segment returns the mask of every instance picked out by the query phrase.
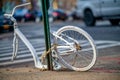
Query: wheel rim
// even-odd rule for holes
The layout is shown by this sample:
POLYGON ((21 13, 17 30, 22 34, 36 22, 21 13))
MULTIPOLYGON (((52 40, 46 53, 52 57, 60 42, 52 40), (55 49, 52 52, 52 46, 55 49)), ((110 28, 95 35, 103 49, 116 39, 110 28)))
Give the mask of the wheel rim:
MULTIPOLYGON (((71 43, 73 43, 71 39, 71 42, 68 38, 68 41, 67 38, 64 37, 66 36, 62 36, 61 33, 66 35, 70 35, 69 36, 74 38, 79 41, 79 44, 78 44, 81 48, 82 49, 75 51, 77 52, 73 52, 69 53, 71 52, 64 54, 66 53, 62 53, 63 51, 61 50, 69 50, 64 48, 62 49, 63 48, 59 48, 61 49, 57 48, 57 52, 60 54, 58 54, 60 58, 62 61, 62 62, 66 62, 63 64, 68 65, 66 66, 74 70, 79 71, 85 71, 90 69, 94 64, 96 60, 96 56, 95 52, 97 52, 92 50, 95 50, 92 45, 89 42, 88 38, 85 37, 87 36, 83 36, 80 32, 75 32, 79 29, 77 28, 74 32, 71 28, 71 30, 67 30, 70 29, 69 27, 68 29, 62 31, 57 34, 71 43), (72 34, 72 35, 70 34, 71 32, 72 34)), ((66 43, 57 39, 58 46, 59 45, 66 45, 66 43)))

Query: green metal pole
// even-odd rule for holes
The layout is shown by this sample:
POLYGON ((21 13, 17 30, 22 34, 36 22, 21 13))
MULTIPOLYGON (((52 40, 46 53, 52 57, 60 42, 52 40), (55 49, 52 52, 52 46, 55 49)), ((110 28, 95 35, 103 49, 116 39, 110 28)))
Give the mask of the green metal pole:
MULTIPOLYGON (((49 4, 49 0, 41 0, 42 11, 43 13, 44 27, 45 40, 46 46, 46 51, 48 51, 51 47, 50 34, 49 24, 48 17, 48 12, 49 4)), ((48 70, 53 70, 52 60, 52 56, 50 52, 47 56, 47 61, 48 65, 47 63, 48 67, 48 70)))

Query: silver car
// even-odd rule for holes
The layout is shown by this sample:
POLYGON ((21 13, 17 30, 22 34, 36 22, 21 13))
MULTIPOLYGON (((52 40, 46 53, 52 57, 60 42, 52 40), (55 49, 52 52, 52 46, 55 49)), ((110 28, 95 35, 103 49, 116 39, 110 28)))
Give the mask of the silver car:
POLYGON ((76 11, 77 16, 81 17, 84 21, 87 26, 94 26, 97 19, 106 19, 110 21, 112 25, 118 25, 120 21, 120 0, 77 0, 76 11))

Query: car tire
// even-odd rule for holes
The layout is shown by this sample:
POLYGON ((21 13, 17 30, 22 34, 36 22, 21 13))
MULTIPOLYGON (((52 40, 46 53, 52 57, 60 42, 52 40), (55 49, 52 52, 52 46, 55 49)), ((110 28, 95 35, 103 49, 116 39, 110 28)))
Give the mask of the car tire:
POLYGON ((90 10, 85 10, 84 13, 84 18, 83 19, 86 25, 89 26, 94 26, 96 21, 94 16, 93 15, 92 11, 90 10))
POLYGON ((109 20, 112 25, 119 25, 119 20, 109 19, 111 20, 109 20))

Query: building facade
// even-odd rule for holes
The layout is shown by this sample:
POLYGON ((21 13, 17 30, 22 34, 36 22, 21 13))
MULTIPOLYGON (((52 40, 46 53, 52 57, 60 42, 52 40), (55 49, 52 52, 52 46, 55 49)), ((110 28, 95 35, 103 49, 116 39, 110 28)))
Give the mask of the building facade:
POLYGON ((57 0, 58 8, 61 8, 67 10, 71 10, 74 6, 75 8, 76 2, 76 0, 57 0))

